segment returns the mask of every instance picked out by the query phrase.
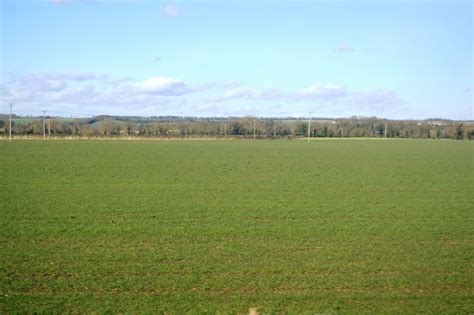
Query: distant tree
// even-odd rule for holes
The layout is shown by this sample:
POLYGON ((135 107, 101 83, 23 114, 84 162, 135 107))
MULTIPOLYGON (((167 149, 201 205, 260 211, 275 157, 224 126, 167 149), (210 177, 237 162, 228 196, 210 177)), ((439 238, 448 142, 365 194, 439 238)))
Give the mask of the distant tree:
POLYGON ((463 138, 464 131, 463 128, 463 124, 457 124, 453 129, 451 134, 451 138, 458 140, 462 140, 463 138))
POLYGON ((474 127, 473 129, 467 130, 466 134, 465 139, 472 140, 474 140, 474 127))
POLYGON ((138 129, 139 135, 146 135, 146 128, 145 124, 141 123, 140 122, 138 129))
POLYGON ((237 121, 233 123, 232 122, 230 129, 230 134, 237 135, 244 135, 246 130, 245 129, 242 123, 241 123, 237 121))
POLYGON ((306 122, 302 122, 297 125, 297 129, 296 131, 297 135, 306 136, 308 131, 308 123, 306 122))
POLYGON ((326 125, 324 125, 322 132, 322 136, 324 137, 328 137, 328 129, 326 125))

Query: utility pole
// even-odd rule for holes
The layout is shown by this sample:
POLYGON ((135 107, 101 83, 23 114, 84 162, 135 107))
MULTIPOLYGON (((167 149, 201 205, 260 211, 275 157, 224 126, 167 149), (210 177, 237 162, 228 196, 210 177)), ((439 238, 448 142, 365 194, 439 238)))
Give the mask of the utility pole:
POLYGON ((224 138, 226 138, 227 130, 227 126, 228 125, 224 124, 224 138))
POLYGON ((276 137, 276 129, 275 122, 273 122, 273 135, 275 139, 276 137))
POLYGON ((154 126, 154 137, 156 137, 157 133, 157 124, 155 121, 154 126))
POLYGON ((182 122, 183 128, 185 132, 185 136, 183 137, 187 138, 187 127, 185 123, 185 117, 183 112, 182 115, 182 122))
POLYGON ((11 142, 12 138, 12 105, 14 104, 10 103, 10 113, 9 128, 9 142, 11 142))
POLYGON ((43 139, 47 138, 46 137, 46 120, 45 115, 46 111, 45 110, 41 111, 43 112, 43 139))
POLYGON ((384 131, 384 137, 387 138, 387 122, 385 122, 384 131))
POLYGON ((311 111, 309 112, 308 127, 308 140, 307 138, 308 143, 310 142, 310 138, 311 126, 311 111))
POLYGON ((51 122, 50 118, 48 118, 48 137, 51 138, 51 126, 50 122, 51 122))
POLYGON ((253 123, 254 121, 254 142, 256 139, 256 119, 254 119, 253 123))

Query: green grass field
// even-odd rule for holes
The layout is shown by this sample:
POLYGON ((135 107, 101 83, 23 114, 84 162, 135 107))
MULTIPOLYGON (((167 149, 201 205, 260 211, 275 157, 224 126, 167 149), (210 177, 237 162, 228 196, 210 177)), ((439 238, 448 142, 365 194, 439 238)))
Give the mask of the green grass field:
POLYGON ((422 140, 316 140, 309 144, 304 141, 50 141, 0 142, 0 258, 0 313, 25 312, 164 313, 246 313, 252 307, 263 313, 474 313, 474 142, 422 140))

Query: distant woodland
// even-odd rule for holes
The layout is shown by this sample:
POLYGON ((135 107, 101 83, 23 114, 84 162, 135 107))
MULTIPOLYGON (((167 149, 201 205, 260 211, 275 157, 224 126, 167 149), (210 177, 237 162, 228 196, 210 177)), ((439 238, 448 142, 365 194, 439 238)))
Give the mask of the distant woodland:
MULTIPOLYGON (((38 117, 13 116, 12 123, 12 136, 40 137, 44 135, 48 137, 78 137, 82 138, 103 137, 183 138, 188 137, 206 137, 219 138, 223 137, 249 139, 257 138, 262 139, 308 137, 308 118, 267 118, 245 117, 213 118, 183 117, 174 116, 154 117, 141 117, 107 116, 103 115, 90 118, 38 117)), ((317 138, 366 137, 410 138, 474 140, 474 121, 454 121, 442 119, 412 120, 389 120, 372 117, 352 117, 341 119, 329 119, 315 118, 311 120, 309 136, 317 138)), ((9 116, 0 114, 0 137, 7 137, 9 132, 9 116)))

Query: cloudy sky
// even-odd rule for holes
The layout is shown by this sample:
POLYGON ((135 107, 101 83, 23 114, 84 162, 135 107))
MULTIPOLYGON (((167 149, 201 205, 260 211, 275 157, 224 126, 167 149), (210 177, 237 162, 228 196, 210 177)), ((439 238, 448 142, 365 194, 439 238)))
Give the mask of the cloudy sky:
POLYGON ((376 116, 390 118, 414 118, 441 117, 455 119, 473 119, 473 3, 469 0, 398 1, 394 0, 336 1, 189 1, 164 2, 145 0, 1 0, 1 97, 0 112, 8 112, 8 103, 13 102, 16 114, 39 114, 46 109, 51 115, 86 116, 99 114, 219 116, 238 115, 277 116, 306 116, 310 110, 317 117, 376 116))

